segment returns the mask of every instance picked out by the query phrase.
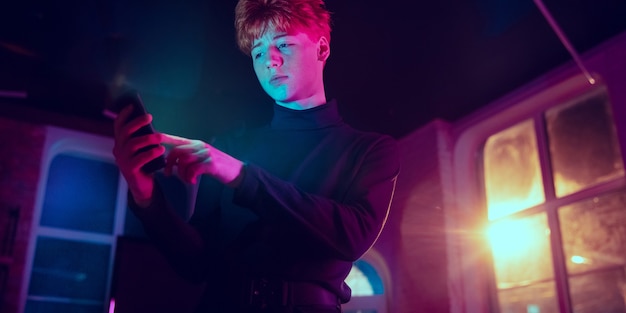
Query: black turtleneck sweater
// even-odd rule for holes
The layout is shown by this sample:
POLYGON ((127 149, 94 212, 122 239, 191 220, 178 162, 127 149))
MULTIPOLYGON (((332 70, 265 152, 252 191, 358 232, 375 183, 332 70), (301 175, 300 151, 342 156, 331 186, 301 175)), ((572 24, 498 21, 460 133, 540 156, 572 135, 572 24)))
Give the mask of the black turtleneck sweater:
POLYGON ((334 100, 324 105, 305 110, 291 110, 275 104, 273 120, 268 126, 216 141, 215 146, 245 163, 243 181, 237 189, 223 186, 211 178, 203 177, 200 184, 194 213, 189 222, 182 221, 167 204, 159 187, 155 192, 153 204, 146 210, 131 205, 143 224, 147 234, 151 237, 178 271, 184 276, 194 280, 208 282, 204 302, 207 307, 233 301, 242 277, 266 276, 289 281, 303 281, 315 283, 337 294, 343 302, 349 301, 351 291, 344 281, 353 263, 373 245, 385 222, 399 169, 399 158, 395 140, 388 136, 354 130, 342 121, 334 100))

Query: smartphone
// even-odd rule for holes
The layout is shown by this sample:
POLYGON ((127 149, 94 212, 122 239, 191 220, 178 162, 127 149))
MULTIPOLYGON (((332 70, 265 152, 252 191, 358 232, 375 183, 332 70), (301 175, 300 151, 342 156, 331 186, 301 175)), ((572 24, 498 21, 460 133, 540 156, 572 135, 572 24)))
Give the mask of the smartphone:
MULTIPOLYGON (((108 117, 114 119, 117 117, 121 110, 129 105, 132 105, 133 111, 125 122, 126 123, 138 117, 147 113, 147 112, 138 91, 134 90, 130 90, 125 92, 118 97, 109 105, 104 109, 103 114, 108 117)), ((160 169, 164 168, 166 163, 164 155, 161 155, 147 163, 141 168, 144 173, 153 173, 160 169)), ((134 137, 155 133, 155 131, 151 123, 139 129, 130 136, 134 137)), ((149 145, 139 150, 137 153, 140 153, 156 147, 156 145, 149 145)))

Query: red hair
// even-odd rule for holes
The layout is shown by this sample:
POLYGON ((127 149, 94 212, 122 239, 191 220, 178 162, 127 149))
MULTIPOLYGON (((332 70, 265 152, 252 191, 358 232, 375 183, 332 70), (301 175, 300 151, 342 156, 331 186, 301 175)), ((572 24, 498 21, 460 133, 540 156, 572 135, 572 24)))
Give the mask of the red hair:
POLYGON ((323 0, 239 0, 235 10, 235 18, 236 38, 239 49, 246 54, 250 54, 253 41, 263 35, 270 26, 274 27, 279 31, 287 32, 291 30, 298 29, 302 30, 314 40, 317 40, 323 36, 330 42, 330 14, 326 9, 323 0))

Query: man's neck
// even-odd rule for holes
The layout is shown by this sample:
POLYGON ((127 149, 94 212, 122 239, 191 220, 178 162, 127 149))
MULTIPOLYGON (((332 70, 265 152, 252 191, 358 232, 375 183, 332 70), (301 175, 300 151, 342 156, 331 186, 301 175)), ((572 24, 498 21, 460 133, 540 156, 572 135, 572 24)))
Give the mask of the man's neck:
POLYGON ((328 101, 326 101, 325 93, 322 93, 306 99, 288 102, 284 102, 276 101, 276 104, 289 109, 298 110, 304 110, 313 108, 324 104, 328 101))

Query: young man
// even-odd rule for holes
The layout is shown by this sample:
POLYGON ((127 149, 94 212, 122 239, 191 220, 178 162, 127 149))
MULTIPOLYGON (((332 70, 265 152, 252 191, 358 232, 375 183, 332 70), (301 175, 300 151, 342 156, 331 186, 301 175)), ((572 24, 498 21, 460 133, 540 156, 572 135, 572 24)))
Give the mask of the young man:
POLYGON ((129 205, 142 222, 147 233, 182 276, 208 285, 197 312, 341 312, 341 305, 350 299, 351 291, 344 281, 353 263, 373 245, 385 222, 399 169, 399 161, 396 144, 392 137, 358 131, 345 124, 339 116, 336 101, 327 101, 323 81, 323 70, 330 53, 330 31, 329 14, 321 0, 240 0, 236 9, 237 42, 241 50, 251 56, 254 70, 263 89, 275 101, 273 118, 268 126, 231 137, 222 138, 212 144, 165 134, 156 134, 133 138, 129 135, 152 120, 148 114, 125 124, 130 108, 124 109, 115 123, 115 155, 117 163, 130 188, 129 205), (162 190, 152 175, 140 171, 141 166, 162 153, 167 153, 165 174, 175 173, 183 182, 200 184, 194 213, 189 221, 180 220, 164 198, 162 190), (150 145, 158 147, 138 154, 137 150, 150 145), (163 145, 172 146, 167 152, 163 145))

